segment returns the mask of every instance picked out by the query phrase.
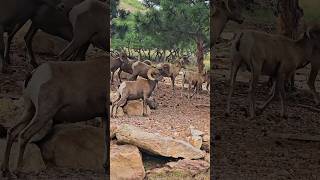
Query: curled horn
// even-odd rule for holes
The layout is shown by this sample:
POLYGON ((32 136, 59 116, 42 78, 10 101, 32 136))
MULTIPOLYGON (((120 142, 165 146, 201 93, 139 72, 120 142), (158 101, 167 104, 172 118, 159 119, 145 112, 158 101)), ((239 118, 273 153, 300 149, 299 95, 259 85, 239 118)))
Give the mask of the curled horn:
POLYGON ((224 2, 227 9, 229 13, 233 13, 232 12, 229 6, 229 0, 223 0, 223 2, 224 2))
POLYGON ((156 80, 154 79, 156 78, 152 77, 152 73, 156 71, 154 70, 156 69, 152 68, 148 70, 147 75, 148 79, 149 79, 153 81, 156 80))

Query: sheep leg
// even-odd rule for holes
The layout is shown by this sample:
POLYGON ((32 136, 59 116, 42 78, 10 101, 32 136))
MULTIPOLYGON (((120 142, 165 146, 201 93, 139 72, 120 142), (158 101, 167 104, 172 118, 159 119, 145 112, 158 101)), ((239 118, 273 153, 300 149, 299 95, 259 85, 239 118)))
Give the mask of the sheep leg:
POLYGON ((318 68, 314 66, 312 66, 311 69, 308 80, 308 83, 307 83, 312 94, 313 94, 314 100, 317 106, 320 105, 320 101, 319 94, 317 92, 314 83, 315 85, 315 81, 318 74, 318 68))
POLYGON ((280 77, 278 81, 279 88, 279 92, 281 103, 281 117, 285 118, 286 119, 288 118, 287 114, 286 103, 286 94, 284 86, 284 78, 282 77, 280 77))
POLYGON ((4 58, 4 50, 5 48, 3 35, 4 31, 4 27, 2 26, 0 26, 0 71, 4 73, 5 71, 6 73, 6 64, 4 58))
POLYGON ((132 74, 130 78, 129 79, 130 81, 134 81, 137 80, 138 74, 132 74))
POLYGON ((118 109, 120 106, 124 106, 126 104, 127 100, 126 98, 120 98, 119 101, 115 102, 115 114, 116 115, 112 116, 116 118, 117 117, 117 113, 118 109))
POLYGON ((24 24, 25 23, 20 23, 16 25, 9 34, 7 40, 5 52, 4 58, 7 64, 11 64, 10 53, 11 43, 13 38, 17 32, 24 24))
POLYGON ((236 79, 237 73, 239 69, 240 65, 241 62, 239 61, 232 61, 232 66, 230 76, 230 86, 227 102, 227 106, 226 115, 230 115, 231 103, 231 99, 234 92, 234 87, 236 79))
POLYGON ((182 98, 183 96, 184 86, 185 82, 185 78, 183 78, 182 81, 181 95, 182 98))
POLYGON ((3 174, 3 176, 7 176, 7 175, 9 171, 9 159, 13 143, 19 134, 20 131, 27 126, 30 121, 31 121, 34 114, 34 109, 30 101, 28 104, 25 104, 25 109, 22 116, 20 121, 8 131, 7 139, 3 161, 1 166, 1 170, 3 174))
POLYGON ((113 80, 114 74, 113 70, 111 73, 111 84, 113 84, 114 78, 113 80))
POLYGON ((120 84, 122 82, 121 79, 121 74, 122 70, 120 68, 117 74, 118 76, 118 77, 120 84))
POLYGON ((173 93, 174 95, 175 93, 175 77, 171 76, 170 78, 171 78, 172 87, 173 93))
POLYGON ((120 94, 118 93, 117 92, 118 99, 117 99, 112 103, 111 110, 111 117, 114 117, 114 113, 113 113, 116 102, 117 104, 118 102, 121 98, 120 94))
POLYGON ((85 60, 86 56, 86 53, 90 44, 91 43, 87 43, 82 46, 74 53, 73 54, 71 58, 71 61, 81 61, 85 60))
POLYGON ((249 105, 249 109, 250 117, 251 119, 255 118, 255 100, 256 87, 257 85, 260 73, 261 72, 257 69, 259 68, 251 68, 252 72, 251 73, 251 78, 250 85, 248 93, 249 105))
POLYGON ((23 167, 23 157, 25 150, 27 144, 34 135, 38 132, 48 123, 52 120, 52 118, 55 114, 57 109, 53 109, 53 111, 50 110, 52 110, 51 108, 46 111, 41 110, 41 109, 37 111, 35 115, 29 124, 23 129, 19 135, 19 144, 20 148, 19 150, 17 166, 16 173, 19 176, 23 167))
POLYGON ((272 90, 270 95, 268 99, 264 102, 262 106, 259 106, 258 108, 260 111, 261 114, 265 109, 275 97, 276 91, 278 91, 278 85, 277 81, 275 81, 273 80, 272 90))
POLYGON ((33 38, 36 33, 38 29, 35 25, 31 24, 31 25, 27 33, 24 38, 26 46, 27 52, 29 56, 30 60, 30 64, 35 68, 39 65, 38 64, 35 59, 35 56, 34 56, 32 44, 33 38))

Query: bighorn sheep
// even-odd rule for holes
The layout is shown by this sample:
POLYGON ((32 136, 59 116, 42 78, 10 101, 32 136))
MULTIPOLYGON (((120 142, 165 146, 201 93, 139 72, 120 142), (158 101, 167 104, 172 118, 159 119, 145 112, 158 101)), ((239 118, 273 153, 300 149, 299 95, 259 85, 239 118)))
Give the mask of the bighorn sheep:
POLYGON ((17 173, 21 170, 23 164, 22 161, 25 149, 27 144, 33 136, 39 132, 46 125, 69 122, 70 123, 88 120, 97 117, 105 117, 107 113, 106 104, 109 104, 107 94, 109 95, 109 86, 108 82, 109 74, 109 56, 103 59, 75 62, 50 62, 40 65, 27 80, 25 84, 25 88, 23 93, 24 103, 24 111, 19 123, 12 128, 8 130, 7 142, 1 168, 5 176, 9 171, 8 167, 11 148, 14 141, 18 138, 20 147, 17 166, 17 173))
POLYGON ((140 61, 139 61, 132 63, 132 75, 129 80, 136 80, 138 76, 140 76, 147 79, 149 78, 148 75, 149 70, 154 68, 154 67, 144 63, 140 61))
POLYGON ((114 73, 114 72, 122 66, 123 62, 122 58, 120 57, 111 57, 110 62, 111 79, 111 83, 113 83, 114 73))
POLYGON ((111 111, 111 115, 112 117, 116 117, 117 110, 119 106, 124 106, 128 100, 132 100, 143 99, 143 115, 146 116, 147 106, 147 100, 152 94, 157 84, 163 77, 158 69, 154 68, 152 68, 148 70, 147 75, 148 79, 139 79, 135 81, 126 81, 122 83, 121 83, 117 91, 117 95, 118 99, 112 104, 111 111))
POLYGON ((108 12, 110 12, 109 5, 107 2, 103 2, 96 0, 85 0, 72 8, 69 13, 69 19, 72 25, 73 29, 73 37, 71 42, 67 46, 59 55, 60 59, 66 59, 71 56, 74 52, 78 50, 88 42, 90 42, 95 46, 103 50, 108 51, 110 48, 110 44, 108 40, 109 34, 108 35, 110 25, 108 12))
MULTIPOLYGON (((306 65, 309 61, 314 62, 315 54, 319 54, 319 45, 317 45, 319 38, 315 38, 320 34, 320 27, 311 27, 297 40, 292 40, 280 35, 273 35, 255 31, 245 31, 238 34, 232 48, 232 64, 230 78, 231 79, 226 114, 230 114, 230 103, 234 88, 237 73, 240 65, 245 64, 247 68, 251 71, 251 77, 248 96, 249 100, 249 105, 250 117, 254 118, 256 114, 255 111, 255 100, 254 96, 257 84, 260 74, 268 75, 274 79, 272 94, 264 104, 260 107, 261 111, 265 109, 275 96, 275 94, 279 92, 281 101, 281 116, 286 118, 287 116, 285 97, 284 81, 291 77, 295 70, 306 65)), ((314 95, 316 94, 315 89, 311 88, 314 95)), ((309 82, 311 81, 312 77, 316 77, 310 75, 309 82)), ((318 71, 318 68, 316 71, 312 71, 311 74, 312 74, 318 71)))
POLYGON ((172 85, 173 92, 175 92, 175 80, 177 76, 178 76, 180 71, 184 66, 183 60, 180 60, 176 62, 173 64, 169 63, 165 63, 159 64, 156 66, 160 68, 164 66, 170 67, 169 68, 168 72, 170 73, 164 75, 164 77, 170 77, 172 85))
POLYGON ((121 79, 121 72, 123 71, 127 73, 132 74, 133 70, 132 72, 132 64, 136 62, 136 60, 129 59, 125 53, 123 53, 120 55, 120 59, 121 58, 123 62, 118 72, 118 78, 120 82, 122 82, 121 79))
POLYGON ((185 71, 184 73, 183 71, 182 88, 181 93, 181 97, 183 96, 184 84, 187 83, 188 85, 188 99, 189 99, 194 96, 194 94, 198 92, 198 91, 202 89, 202 85, 205 81, 205 78, 206 74, 201 74, 198 72, 189 71, 185 71), (194 91, 192 95, 189 94, 191 94, 191 90, 193 90, 194 91))
POLYGON ((241 8, 240 3, 236 0, 219 0, 221 1, 216 1, 212 4, 214 5, 213 10, 211 21, 210 20, 211 24, 212 32, 211 36, 212 40, 211 43, 211 47, 214 47, 215 44, 219 38, 228 21, 230 20, 240 23, 238 24, 242 24, 244 20, 244 18, 241 13, 241 8))

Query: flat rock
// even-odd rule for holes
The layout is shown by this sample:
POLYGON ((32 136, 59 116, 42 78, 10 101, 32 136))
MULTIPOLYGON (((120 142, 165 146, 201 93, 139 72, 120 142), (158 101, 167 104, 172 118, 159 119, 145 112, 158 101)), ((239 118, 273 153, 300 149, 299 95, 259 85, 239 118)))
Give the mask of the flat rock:
MULTIPOLYGON (((42 158, 41 152, 38 146, 32 143, 28 143, 30 144, 27 144, 26 149, 24 154, 23 165, 24 163, 22 170, 24 172, 39 172, 47 168, 46 167, 44 160, 42 158)), ((16 169, 18 154, 19 149, 19 145, 18 143, 14 143, 11 150, 10 160, 9 167, 11 171, 15 170, 16 169)), ((1 164, 3 160, 3 155, 5 150, 6 140, 4 139, 0 139, 0 160, 1 164)))
POLYGON ((47 137, 45 141, 40 144, 43 156, 46 162, 52 164, 53 166, 69 168, 97 170, 103 170, 104 148, 104 133, 102 128, 87 126, 76 124, 60 124, 62 125, 57 125, 53 128, 53 132, 47 137))
POLYGON ((145 176, 145 170, 143 165, 141 153, 140 153, 138 148, 134 146, 130 145, 120 145, 112 144, 110 148, 110 179, 121 180, 143 180, 145 176))
POLYGON ((162 136, 158 134, 149 133, 139 128, 126 124, 119 126, 116 135, 118 142, 130 144, 134 145, 150 153, 167 157, 179 158, 194 159, 199 159, 205 157, 205 152, 202 151, 194 147, 190 144, 184 141, 180 140, 173 139, 172 137, 162 136))
POLYGON ((192 179, 201 180, 210 179, 209 168, 210 166, 208 162, 201 160, 191 160, 183 159, 185 160, 180 160, 177 162, 170 162, 166 164, 166 166, 159 168, 157 168, 147 171, 147 179, 153 180, 160 179, 168 179, 172 180, 187 179, 194 180, 192 179))
MULTIPOLYGON (((124 113, 128 115, 129 116, 142 116, 143 114, 143 101, 139 100, 131 100, 133 101, 128 101, 126 105, 123 108, 124 113)), ((150 107, 148 105, 147 107, 147 115, 150 115, 151 113, 150 107)))

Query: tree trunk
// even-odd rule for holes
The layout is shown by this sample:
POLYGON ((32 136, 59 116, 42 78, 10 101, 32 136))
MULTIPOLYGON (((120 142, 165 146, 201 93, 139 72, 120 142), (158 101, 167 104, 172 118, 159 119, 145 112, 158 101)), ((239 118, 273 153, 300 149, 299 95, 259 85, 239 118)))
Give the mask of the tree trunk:
POLYGON ((197 51, 196 52, 197 61, 198 69, 199 73, 203 73, 204 67, 204 62, 203 64, 204 58, 204 41, 201 37, 197 37, 199 38, 196 38, 197 51))
POLYGON ((303 15, 303 11, 299 5, 299 0, 277 0, 277 8, 276 6, 277 14, 276 12, 278 28, 279 33, 292 39, 297 39, 299 35, 299 27, 300 19, 301 19, 303 15))

